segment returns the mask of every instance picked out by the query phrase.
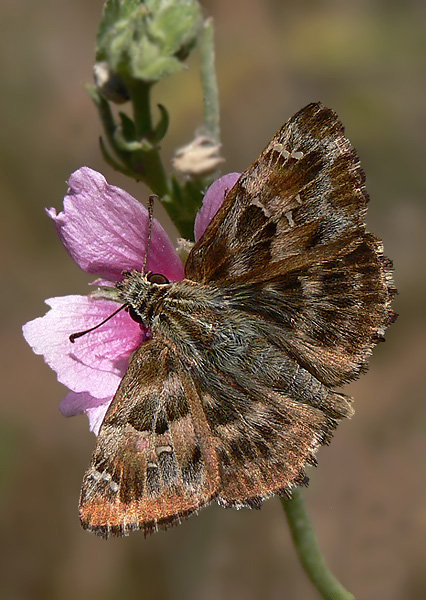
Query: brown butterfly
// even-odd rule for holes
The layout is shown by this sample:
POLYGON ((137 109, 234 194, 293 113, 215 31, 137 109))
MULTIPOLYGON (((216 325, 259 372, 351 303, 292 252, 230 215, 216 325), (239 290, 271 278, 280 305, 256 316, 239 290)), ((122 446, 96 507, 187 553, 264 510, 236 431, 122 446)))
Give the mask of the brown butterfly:
POLYGON ((290 495, 292 487, 307 483, 304 466, 315 464, 316 448, 329 442, 339 420, 352 414, 350 398, 332 389, 356 378, 366 369, 367 359, 395 316, 389 305, 396 291, 392 284, 391 261, 383 256, 381 241, 365 230, 367 195, 359 159, 335 113, 318 103, 303 108, 282 127, 261 155, 230 190, 213 221, 189 255, 183 280, 171 284, 162 276, 132 271, 116 286, 132 317, 151 328, 153 337, 134 352, 126 374, 106 414, 81 490, 80 511, 83 527, 103 537, 124 535, 140 528, 147 534, 177 523, 215 499, 221 506, 258 508, 269 495, 290 495))

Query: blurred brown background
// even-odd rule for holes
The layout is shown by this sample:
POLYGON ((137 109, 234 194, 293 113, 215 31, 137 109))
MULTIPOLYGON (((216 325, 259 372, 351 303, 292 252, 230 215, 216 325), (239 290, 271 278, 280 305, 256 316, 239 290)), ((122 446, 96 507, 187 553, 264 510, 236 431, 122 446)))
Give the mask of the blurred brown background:
MULTIPOLYGON (((94 41, 103 1, 3 0, 0 5, 0 161, 2 296, 2 373, 0 436, 0 494, 1 516, 0 597, 9 600, 127 599, 168 600, 313 600, 318 597, 298 565, 278 499, 268 500, 261 511, 226 511, 215 505, 171 531, 144 539, 142 535, 106 542, 80 530, 77 509, 80 482, 95 442, 84 417, 65 420, 57 408, 65 390, 39 356, 33 355, 21 336, 21 324, 45 313, 44 297, 87 292, 88 277, 69 260, 43 210, 47 206, 61 207, 68 174, 84 164, 102 171, 111 183, 121 185, 142 199, 147 191, 116 174, 101 161, 97 140, 101 130, 96 113, 81 84, 91 80, 94 41)), ((426 88, 426 4, 420 0, 343 1, 205 0, 206 12, 216 19, 217 65, 222 104, 223 148, 227 170, 244 170, 288 117, 308 102, 319 100, 337 110, 362 158, 371 197, 368 227, 385 240, 386 253, 394 259, 399 296, 394 304, 401 317, 374 354, 369 373, 348 389, 356 398, 356 417, 341 425, 331 446, 319 451, 319 468, 310 472, 311 484, 305 495, 322 549, 332 569, 358 599, 405 600, 426 598, 426 449, 424 264, 426 228, 425 186, 426 88)), ((201 98, 196 59, 189 70, 158 85, 157 95, 171 112, 171 126, 164 150, 168 161, 174 149, 190 140, 201 119, 201 98)))

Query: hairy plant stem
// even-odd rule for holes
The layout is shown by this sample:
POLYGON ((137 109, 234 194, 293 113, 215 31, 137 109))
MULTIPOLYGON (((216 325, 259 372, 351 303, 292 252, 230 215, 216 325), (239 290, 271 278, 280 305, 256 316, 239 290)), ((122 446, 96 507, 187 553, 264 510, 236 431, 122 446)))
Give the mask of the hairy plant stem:
MULTIPOLYGON (((131 162, 135 178, 139 178, 146 183, 151 190, 161 198, 167 197, 170 193, 169 180, 165 170, 157 147, 153 146, 151 150, 143 150, 132 153, 131 162)), ((127 83, 131 98, 135 128, 138 140, 142 142, 145 140, 148 144, 153 133, 150 102, 150 98, 151 84, 138 80, 133 80, 127 83)))
POLYGON ((341 585, 328 568, 321 552, 307 511, 305 502, 300 489, 294 490, 290 499, 284 498, 281 499, 297 554, 306 573, 313 584, 318 591, 325 600, 355 600, 354 596, 341 585))
POLYGON ((220 143, 220 128, 219 97, 215 66, 214 37, 214 31, 213 20, 210 18, 205 21, 202 34, 200 50, 201 54, 201 80, 203 92, 204 110, 204 125, 205 133, 216 143, 220 143))

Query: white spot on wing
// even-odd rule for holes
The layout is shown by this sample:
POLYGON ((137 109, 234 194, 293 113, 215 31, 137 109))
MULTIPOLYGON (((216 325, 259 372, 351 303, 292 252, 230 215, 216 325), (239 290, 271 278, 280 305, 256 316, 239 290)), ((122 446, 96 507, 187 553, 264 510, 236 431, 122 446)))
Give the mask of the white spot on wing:
POLYGON ((292 214, 292 211, 288 211, 284 213, 284 215, 286 218, 288 222, 290 227, 294 227, 295 225, 292 214))
POLYGON ((112 481, 110 483, 110 488, 112 492, 117 492, 119 488, 119 486, 116 482, 112 481))
POLYGON ((156 451, 158 455, 161 453, 165 452, 170 453, 173 451, 172 447, 169 445, 162 445, 164 446, 160 446, 156 447, 156 451))
POLYGON ((282 143, 277 143, 272 147, 273 151, 274 151, 278 153, 282 153, 284 147, 282 143))
POLYGON ((277 143, 273 145, 272 150, 280 154, 284 157, 284 159, 292 158, 296 160, 298 160, 302 159, 304 155, 303 151, 293 150, 290 151, 284 148, 284 145, 281 143, 277 143))
POLYGON ((250 204, 257 207, 261 209, 267 218, 269 218, 273 215, 272 214, 265 206, 258 197, 254 197, 250 204))

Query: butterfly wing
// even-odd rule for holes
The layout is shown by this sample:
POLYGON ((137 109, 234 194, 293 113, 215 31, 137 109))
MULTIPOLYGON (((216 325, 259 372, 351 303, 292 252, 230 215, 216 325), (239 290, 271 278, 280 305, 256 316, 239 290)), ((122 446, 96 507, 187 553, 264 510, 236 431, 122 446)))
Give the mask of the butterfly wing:
POLYGON ((167 528, 204 506, 216 495, 219 483, 219 473, 214 441, 198 396, 189 376, 185 372, 175 354, 162 343, 152 340, 145 343, 133 354, 126 374, 104 419, 90 464, 83 481, 80 502, 80 514, 83 527, 103 537, 124 535, 133 530, 142 529, 147 534, 160 528, 167 528))
POLYGON ((384 257, 381 241, 365 231, 366 204, 368 199, 364 183, 365 178, 356 152, 344 134, 343 126, 334 112, 318 103, 308 105, 289 120, 277 134, 261 155, 236 183, 203 236, 193 248, 186 263, 186 276, 196 281, 232 289, 233 306, 257 317, 262 333, 327 385, 340 385, 357 377, 364 368, 374 345, 383 338, 385 328, 396 318, 389 305, 396 291, 392 284, 391 261, 384 257))
POLYGON ((285 124, 254 163, 242 175, 227 195, 221 207, 202 237, 191 251, 185 267, 187 277, 196 281, 207 282, 245 277, 251 280, 254 274, 265 274, 265 267, 287 258, 339 240, 362 236, 365 229, 366 205, 368 198, 365 187, 365 178, 356 152, 344 134, 344 129, 335 112, 318 103, 313 103, 302 109, 285 124))

